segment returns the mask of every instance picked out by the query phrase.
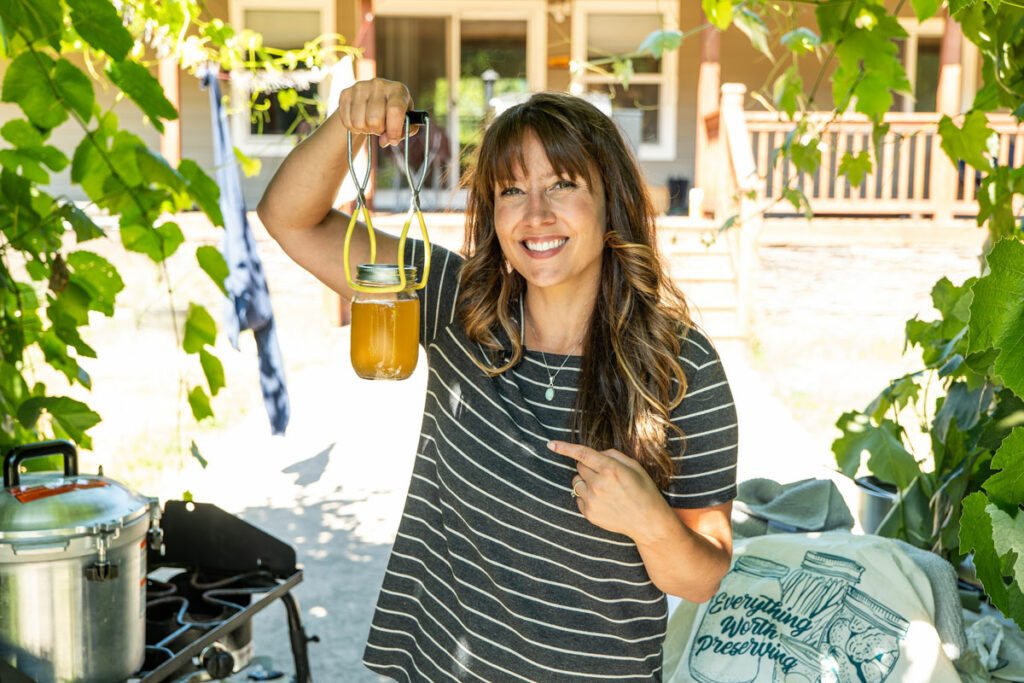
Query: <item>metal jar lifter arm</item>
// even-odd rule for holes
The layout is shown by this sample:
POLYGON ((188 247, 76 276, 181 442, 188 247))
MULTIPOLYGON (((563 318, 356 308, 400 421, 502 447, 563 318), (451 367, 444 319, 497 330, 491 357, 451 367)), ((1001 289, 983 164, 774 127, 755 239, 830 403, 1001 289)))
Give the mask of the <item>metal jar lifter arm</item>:
MULTIPOLYGON (((406 113, 403 136, 405 161, 405 172, 411 191, 410 207, 400 235, 398 249, 398 266, 404 265, 404 259, 406 239, 414 218, 418 221, 425 248, 423 273, 418 283, 412 288, 420 289, 426 286, 430 268, 431 247, 427 230, 420 206, 420 192, 429 166, 430 144, 430 121, 427 111, 414 110, 406 113), (422 125, 424 138, 424 158, 419 171, 414 175, 409 158, 409 125, 422 125)), ((355 291, 382 293, 404 291, 407 285, 404 267, 398 267, 400 284, 387 287, 367 287, 356 283, 351 276, 349 253, 352 234, 361 212, 368 232, 370 244, 370 263, 376 263, 376 246, 374 232, 365 194, 370 178, 370 167, 369 154, 366 168, 361 180, 355 172, 352 148, 352 133, 348 131, 348 144, 349 169, 356 189, 356 207, 349 221, 344 242, 343 264, 348 285, 355 291)))

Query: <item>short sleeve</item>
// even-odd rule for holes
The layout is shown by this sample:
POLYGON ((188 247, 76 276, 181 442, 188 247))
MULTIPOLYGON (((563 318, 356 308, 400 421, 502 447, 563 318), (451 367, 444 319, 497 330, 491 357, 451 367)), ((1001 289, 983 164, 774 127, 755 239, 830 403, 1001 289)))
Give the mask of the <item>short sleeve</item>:
MULTIPOLYGON (((441 330, 454 322, 456 303, 459 293, 459 276, 464 260, 461 256, 439 245, 432 244, 430 268, 426 286, 416 291, 420 301, 420 342, 425 347, 429 346, 441 330)), ((407 239, 404 264, 416 266, 418 279, 423 276, 425 264, 425 253, 424 244, 421 240, 407 239)))
POLYGON ((738 426, 734 401, 721 360, 708 339, 691 328, 683 339, 680 357, 688 382, 687 390, 681 403, 673 412, 671 420, 682 432, 682 436, 669 433, 669 444, 675 471, 665 494, 670 506, 678 508, 696 508, 713 506, 732 500, 736 495, 736 467, 738 447, 738 426))

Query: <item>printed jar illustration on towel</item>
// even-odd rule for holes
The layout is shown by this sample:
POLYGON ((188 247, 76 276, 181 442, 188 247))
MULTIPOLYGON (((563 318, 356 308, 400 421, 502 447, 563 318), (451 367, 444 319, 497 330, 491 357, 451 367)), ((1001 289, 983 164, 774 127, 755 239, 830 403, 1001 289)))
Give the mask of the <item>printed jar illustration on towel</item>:
POLYGON ((853 560, 836 555, 808 551, 798 568, 753 555, 741 555, 723 581, 717 594, 710 600, 689 646, 689 677, 701 683, 880 683, 888 678, 899 658, 899 646, 909 627, 909 621, 854 586, 860 582, 864 567, 853 560))
POLYGON ((740 556, 723 580, 700 625, 690 655, 690 674, 700 683, 751 683, 755 681, 771 682, 773 653, 779 652, 775 640, 777 634, 776 627, 767 616, 781 603, 781 580, 790 571, 786 565, 755 556, 740 556))
POLYGON ((843 683, 847 681, 863 681, 867 683, 879 683, 887 678, 899 656, 899 641, 905 637, 909 626, 908 621, 861 591, 851 588, 844 597, 842 607, 833 617, 825 631, 825 640, 822 648, 830 656, 825 661, 821 678, 822 683, 843 683))

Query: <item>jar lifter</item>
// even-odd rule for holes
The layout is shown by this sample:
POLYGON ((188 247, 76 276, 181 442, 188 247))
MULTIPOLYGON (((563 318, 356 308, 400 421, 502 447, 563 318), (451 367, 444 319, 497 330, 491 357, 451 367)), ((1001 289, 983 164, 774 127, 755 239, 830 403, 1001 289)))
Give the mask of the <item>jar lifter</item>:
MULTIPOLYGON (((415 217, 418 223, 423 239, 425 251, 422 278, 411 288, 420 289, 426 285, 430 267, 431 248, 426 226, 420 206, 420 192, 429 166, 430 144, 430 120, 427 111, 413 110, 406 112, 403 135, 405 174, 411 190, 410 206, 399 239, 397 265, 404 265, 404 251, 408 232, 415 217), (418 173, 414 175, 409 158, 409 125, 423 125, 424 145, 423 161, 418 173)), ((356 189, 356 206, 351 216, 345 236, 343 262, 347 283, 354 291, 383 293, 404 291, 407 287, 404 267, 398 267, 400 284, 386 287, 370 287, 358 284, 352 277, 349 262, 349 251, 352 234, 361 212, 369 235, 370 251, 370 263, 376 263, 376 246, 374 232, 365 194, 369 184, 372 162, 370 153, 361 181, 354 168, 352 131, 348 131, 348 151, 349 171, 356 189)), ((369 150, 369 138, 368 134, 367 146, 369 150)))

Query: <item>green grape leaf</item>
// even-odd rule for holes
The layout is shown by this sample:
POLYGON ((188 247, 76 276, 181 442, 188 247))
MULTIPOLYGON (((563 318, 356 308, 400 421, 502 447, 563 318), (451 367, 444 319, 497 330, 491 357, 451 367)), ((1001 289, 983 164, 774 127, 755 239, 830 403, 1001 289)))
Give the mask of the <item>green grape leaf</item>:
POLYGON ((130 33, 125 27, 113 4, 106 0, 66 0, 71 10, 70 18, 75 31, 94 48, 105 52, 116 62, 124 59, 133 45, 133 40, 130 33))
POLYGON ((84 432, 100 422, 101 418, 84 403, 67 397, 44 397, 31 397, 22 403, 18 410, 17 416, 20 423, 27 428, 32 428, 38 421, 44 409, 52 417, 55 427, 59 427, 73 440, 81 446, 87 449, 91 449, 91 439, 84 432))
POLYGON ((1024 595, 1017 579, 1006 583, 1004 576, 1021 577, 1024 573, 1024 567, 1020 566, 1024 553, 1024 515, 1018 514, 1013 518, 992 503, 980 492, 975 492, 963 499, 960 526, 960 552, 966 554, 973 551, 977 576, 981 581, 988 597, 997 609, 1016 620, 1019 626, 1024 627, 1024 595))
POLYGON ((1007 387, 1019 395, 1024 395, 1024 242, 1011 238, 998 241, 988 254, 989 274, 975 281, 972 286, 973 296, 970 306, 971 315, 969 325, 968 348, 969 352, 983 351, 992 346, 1000 351, 994 365, 995 371, 1007 387))
POLYGON ((247 156, 237 147, 233 147, 234 155, 246 177, 251 177, 258 176, 261 171, 262 165, 262 161, 258 158, 252 158, 247 156))
POLYGON ((214 345, 216 338, 216 325, 214 320, 203 306, 191 302, 185 324, 182 346, 187 353, 197 353, 206 345, 214 345))
POLYGON ((192 388, 188 395, 188 399, 193 415, 197 422, 215 416, 210 405, 210 399, 201 387, 197 386, 192 388))
POLYGON ((175 253, 178 248, 184 241, 184 236, 179 226, 173 222, 166 222, 154 228, 161 239, 161 244, 160 261, 164 260, 175 253))
POLYGON ((760 17, 749 9, 741 5, 733 17, 733 24, 745 34, 753 47, 767 57, 770 61, 774 61, 774 57, 769 47, 768 40, 768 29, 760 17))
POLYGON ((73 154, 71 165, 71 180, 79 184, 90 198, 98 204, 103 198, 105 193, 103 188, 110 173, 110 169, 105 162, 97 145, 106 149, 101 140, 100 134, 96 131, 92 131, 84 136, 73 154))
POLYGON ((986 413, 991 403, 994 391, 991 384, 987 384, 970 391, 965 382, 953 382, 934 417, 932 432, 941 442, 945 443, 948 431, 953 423, 960 431, 967 431, 973 428, 978 422, 982 414, 986 413))
POLYGON ((963 126, 959 127, 947 116, 943 116, 939 123, 938 128, 941 139, 941 146, 955 166, 962 160, 974 168, 983 171, 993 170, 991 158, 998 155, 998 135, 989 127, 986 115, 981 111, 971 111, 965 117, 963 126))
POLYGON ((84 212, 72 202, 67 202, 61 206, 60 214, 70 225, 74 232, 79 243, 105 236, 104 231, 84 212))
POLYGON ((980 0, 949 0, 949 11, 951 15, 955 14, 961 10, 975 5, 980 0))
POLYGON ((42 129, 52 129, 64 122, 68 117, 68 113, 54 93, 49 83, 55 62, 48 54, 26 52, 19 55, 8 64, 0 93, 0 101, 14 103, 18 105, 32 124, 42 129))
POLYGON ((184 178, 160 155, 150 150, 144 145, 135 146, 136 162, 138 169, 150 183, 157 183, 176 193, 187 193, 187 184, 184 178))
POLYGON ((782 45, 792 52, 798 55, 802 55, 812 52, 820 46, 821 40, 818 35, 808 28, 801 27, 788 32, 781 37, 780 41, 782 45))
POLYGON ((228 292, 225 286, 225 281, 230 272, 225 260, 223 256, 217 248, 208 245, 198 247, 196 251, 196 259, 202 270, 207 273, 225 296, 229 296, 228 292))
POLYGON ((732 22, 733 16, 732 0, 702 0, 702 8, 709 21, 718 29, 722 31, 726 30, 732 22))
POLYGON ((36 340, 36 342, 41 350, 47 363, 65 375, 69 382, 79 381, 88 388, 91 382, 88 377, 80 367, 75 359, 69 355, 67 344, 60 339, 52 328, 41 332, 36 340))
POLYGON ((844 435, 833 442, 832 449, 840 470, 849 477, 855 476, 865 453, 869 455, 867 466, 879 480, 896 486, 901 490, 906 489, 921 470, 913 457, 904 447, 901 438, 902 430, 896 423, 885 419, 876 427, 867 414, 856 412, 847 412, 840 417, 836 425, 844 435))
POLYGON ((56 51, 60 51, 60 39, 63 27, 61 6, 58 0, 8 0, 0 3, 0 24, 6 24, 26 34, 31 42, 39 40, 45 41, 56 51))
POLYGON ((84 72, 62 57, 56 63, 53 73, 53 80, 60 96, 71 110, 75 112, 82 121, 86 123, 92 118, 93 109, 95 98, 92 82, 84 72))
POLYGON ((912 6, 919 23, 935 15, 941 5, 941 0, 911 0, 912 6))
POLYGON ((622 83, 624 89, 628 90, 629 84, 634 74, 633 60, 629 58, 623 59, 617 58, 613 60, 612 68, 615 78, 622 83))
POLYGON ((37 156, 30 153, 9 149, 0 150, 0 166, 35 184, 45 185, 49 183, 50 175, 41 165, 37 156))
POLYGON ((205 173, 193 160, 183 159, 179 165, 178 170, 181 175, 187 181, 189 192, 198 205, 210 219, 214 225, 223 226, 223 217, 219 204, 220 190, 216 182, 205 173))
POLYGON ((199 353, 201 366, 203 370, 209 386, 211 396, 216 396, 220 389, 225 386, 225 377, 223 365, 219 359, 204 348, 200 348, 199 353))
POLYGON ((76 282, 91 296, 90 309, 101 312, 110 318, 114 312, 114 305, 117 294, 124 289, 124 283, 117 270, 112 264, 100 255, 87 251, 75 251, 68 256, 67 261, 76 282))
POLYGON ((1005 438, 991 460, 990 467, 994 470, 999 470, 986 480, 982 486, 989 495, 990 499, 1000 501, 1012 505, 1018 505, 1024 502, 1024 427, 1017 427, 1005 438))
MULTIPOLYGON (((190 453, 195 460, 196 460, 204 470, 208 465, 208 461, 204 458, 195 442, 193 440, 190 445, 190 453)), ((188 497, 182 499, 187 501, 192 499, 192 493, 186 492, 188 497)))
POLYGON ((799 171, 810 174, 815 173, 820 165, 821 159, 820 139, 816 137, 812 137, 805 143, 796 139, 792 140, 789 146, 789 155, 790 159, 799 171))
POLYGON ((947 278, 943 276, 933 287, 931 294, 933 304, 946 320, 954 319, 962 323, 968 323, 970 316, 970 305, 973 300, 973 294, 972 287, 977 278, 969 278, 960 287, 956 286, 947 278))
POLYGON ((111 80, 131 99, 139 106, 159 132, 165 132, 161 119, 174 120, 178 118, 178 113, 165 96, 161 85, 145 66, 133 61, 110 62, 106 72, 111 80))
POLYGON ((852 186, 859 187, 866 175, 871 172, 873 166, 869 150, 860 150, 855 154, 848 151, 844 153, 839 163, 838 172, 841 175, 845 175, 852 186))
POLYGON ((677 30, 656 30, 649 34, 643 41, 637 49, 637 54, 651 53, 656 59, 660 59, 665 51, 670 51, 676 49, 680 46, 683 39, 683 33, 677 30))
POLYGON ((18 118, 9 121, 0 128, 0 135, 13 145, 22 149, 38 149, 43 146, 45 139, 42 133, 28 121, 24 119, 18 118))
POLYGON ((782 198, 789 202, 797 211, 802 211, 807 220, 813 219, 813 211, 805 194, 800 188, 785 188, 782 193, 782 198))
POLYGON ((773 85, 773 99, 776 105, 792 120, 799 106, 799 100, 802 94, 803 88, 802 80, 797 67, 793 65, 777 77, 773 85))

